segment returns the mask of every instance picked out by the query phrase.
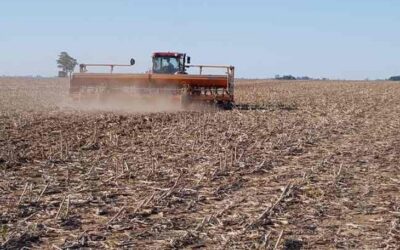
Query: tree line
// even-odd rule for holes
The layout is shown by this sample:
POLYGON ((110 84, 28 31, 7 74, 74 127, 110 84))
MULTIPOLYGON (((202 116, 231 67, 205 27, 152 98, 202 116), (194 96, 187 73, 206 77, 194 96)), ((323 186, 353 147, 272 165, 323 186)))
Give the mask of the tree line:
POLYGON ((313 78, 306 76, 296 77, 292 75, 285 75, 281 76, 279 75, 275 75, 275 79, 278 80, 328 80, 328 78, 313 78))
POLYGON ((388 79, 390 81, 400 81, 400 76, 393 76, 388 79))
MULTIPOLYGON (((297 77, 294 76, 289 74, 290 75, 282 75, 284 76, 276 75, 275 78, 277 80, 325 80, 323 81, 328 80, 330 79, 326 78, 312 78, 307 76, 297 77)), ((392 76, 386 80, 390 81, 400 81, 400 75, 398 76, 392 76)))

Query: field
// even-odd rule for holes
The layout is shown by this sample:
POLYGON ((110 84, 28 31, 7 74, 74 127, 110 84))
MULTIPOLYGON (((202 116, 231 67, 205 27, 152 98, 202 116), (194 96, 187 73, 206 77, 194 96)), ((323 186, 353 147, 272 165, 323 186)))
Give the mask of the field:
POLYGON ((213 111, 186 111, 141 113, 124 110, 115 111, 77 108, 67 104, 68 80, 47 78, 0 78, 0 249, 12 249, 25 247, 35 249, 119 248, 156 249, 175 248, 330 249, 334 248, 355 249, 399 249, 400 233, 400 84, 381 82, 348 82, 328 81, 292 82, 259 80, 239 81, 236 90, 236 102, 242 104, 250 104, 253 110, 213 111))

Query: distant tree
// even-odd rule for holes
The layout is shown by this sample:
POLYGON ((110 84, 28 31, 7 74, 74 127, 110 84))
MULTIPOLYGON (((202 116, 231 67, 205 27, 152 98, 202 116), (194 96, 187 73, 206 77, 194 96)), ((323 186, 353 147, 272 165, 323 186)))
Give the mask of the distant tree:
POLYGON ((57 60, 57 67, 61 69, 61 72, 59 72, 59 75, 65 75, 65 77, 68 73, 71 77, 71 75, 74 70, 74 69, 78 63, 77 64, 77 60, 72 57, 66 52, 61 52, 57 60), (62 72, 64 73, 61 73, 62 72))
POLYGON ((296 77, 295 77, 291 75, 285 75, 280 78, 283 80, 296 80, 296 77))
POLYGON ((304 77, 297 77, 297 80, 311 80, 313 79, 307 76, 302 76, 304 77))
POLYGON ((393 76, 388 79, 391 81, 400 81, 400 76, 393 76))
POLYGON ((296 80, 296 77, 295 77, 291 75, 282 75, 284 76, 275 75, 275 79, 280 80, 296 80))

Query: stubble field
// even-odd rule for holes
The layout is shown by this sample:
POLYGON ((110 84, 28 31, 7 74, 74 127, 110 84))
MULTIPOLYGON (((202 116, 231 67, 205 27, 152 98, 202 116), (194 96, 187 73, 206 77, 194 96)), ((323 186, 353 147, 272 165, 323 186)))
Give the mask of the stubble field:
POLYGON ((381 82, 340 82, 330 81, 290 82, 261 80, 237 81, 236 100, 238 104, 249 104, 255 110, 211 111, 188 111, 141 113, 122 110, 81 109, 68 105, 68 79, 36 78, 0 78, 0 249, 30 248, 35 249, 119 248, 154 249, 176 248, 261 249, 330 249, 334 248, 357 249, 399 249, 400 233, 400 84, 381 82))

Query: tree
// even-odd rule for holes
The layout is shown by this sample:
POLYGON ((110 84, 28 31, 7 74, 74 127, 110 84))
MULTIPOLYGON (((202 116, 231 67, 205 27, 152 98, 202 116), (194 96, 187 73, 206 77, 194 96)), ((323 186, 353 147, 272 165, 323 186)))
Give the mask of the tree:
POLYGON ((296 78, 294 76, 290 75, 285 75, 281 76, 279 75, 275 75, 275 79, 280 80, 296 80, 296 78))
POLYGON ((71 77, 71 75, 74 70, 74 69, 78 63, 77 64, 77 60, 72 57, 66 52, 61 52, 58 59, 57 60, 57 67, 61 69, 65 74, 69 74, 71 77))
POLYGON ((400 81, 400 76, 393 76, 388 79, 391 81, 400 81))
POLYGON ((283 80, 296 80, 296 78, 294 76, 290 75, 285 75, 280 78, 283 80))

